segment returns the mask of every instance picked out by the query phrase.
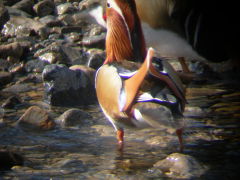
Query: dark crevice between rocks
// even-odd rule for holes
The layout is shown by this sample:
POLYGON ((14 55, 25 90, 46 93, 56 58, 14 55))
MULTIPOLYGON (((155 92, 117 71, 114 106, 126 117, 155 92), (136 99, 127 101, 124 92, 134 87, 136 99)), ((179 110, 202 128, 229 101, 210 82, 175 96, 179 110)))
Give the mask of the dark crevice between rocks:
POLYGON ((23 156, 18 153, 4 150, 2 152, 0 149, 0 175, 4 172, 2 171, 10 170, 14 166, 22 166, 24 164, 24 160, 23 156))

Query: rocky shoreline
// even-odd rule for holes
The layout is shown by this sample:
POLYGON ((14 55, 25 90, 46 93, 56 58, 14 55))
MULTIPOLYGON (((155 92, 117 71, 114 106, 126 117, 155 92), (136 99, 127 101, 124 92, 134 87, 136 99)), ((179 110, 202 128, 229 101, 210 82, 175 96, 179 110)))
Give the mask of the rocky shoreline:
MULTIPOLYGON (((197 160, 194 156, 200 154, 192 152, 198 149, 195 141, 203 141, 207 144, 214 141, 220 141, 222 137, 214 134, 223 133, 225 127, 217 126, 217 129, 209 139, 208 132, 199 132, 191 137, 187 137, 189 145, 188 149, 189 155, 177 153, 171 154, 177 146, 175 135, 166 135, 162 132, 158 131, 149 132, 144 130, 138 134, 130 134, 128 138, 129 146, 125 147, 137 158, 129 157, 129 154, 121 155, 116 151, 113 130, 105 119, 98 105, 95 93, 94 82, 95 71, 102 65, 105 58, 105 43, 106 29, 100 25, 96 21, 90 14, 91 10, 102 3, 101 0, 1 0, 0 4, 0 131, 0 178, 10 179, 18 176, 23 179, 29 178, 48 179, 52 177, 78 178, 95 178, 99 179, 133 178, 132 174, 137 177, 152 178, 164 177, 185 179, 198 178, 209 170, 208 162, 202 164, 202 160, 197 160)), ((204 76, 198 78, 189 86, 188 93, 189 104, 186 111, 187 120, 193 118, 198 119, 205 118, 207 123, 212 120, 223 119, 227 116, 234 121, 239 117, 239 109, 240 96, 236 93, 239 89, 234 87, 240 74, 236 74, 234 65, 231 61, 215 64, 209 63, 208 66, 196 63, 191 65, 192 70, 204 76), (225 110, 220 109, 227 107, 227 102, 233 99, 235 103, 231 104, 235 109, 225 110), (220 98, 225 96, 225 101, 220 98), (213 86, 208 84, 215 82, 213 86), (208 87, 204 90, 202 86, 208 87), (227 93, 225 87, 229 88, 227 93)), ((226 156, 232 158, 239 157, 239 150, 234 151, 239 144, 230 143, 226 150, 226 156)), ((212 144, 213 148, 216 148, 216 155, 220 145, 212 144)), ((235 128, 232 133, 238 132, 239 127, 235 128)), ((205 152, 199 152, 203 157, 205 152)), ((210 171, 210 176, 215 174, 210 171)), ((209 175, 205 175, 206 180, 209 175)))

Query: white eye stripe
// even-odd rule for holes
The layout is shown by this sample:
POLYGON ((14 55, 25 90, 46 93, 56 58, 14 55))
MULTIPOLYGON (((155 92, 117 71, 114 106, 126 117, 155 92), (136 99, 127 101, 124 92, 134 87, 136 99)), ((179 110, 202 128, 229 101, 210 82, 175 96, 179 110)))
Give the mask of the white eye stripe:
POLYGON ((122 18, 127 29, 129 39, 131 43, 130 43, 132 48, 133 48, 131 38, 130 32, 129 28, 127 24, 120 8, 115 1, 116 0, 108 0, 107 3, 110 8, 112 8, 119 13, 119 14, 122 18))

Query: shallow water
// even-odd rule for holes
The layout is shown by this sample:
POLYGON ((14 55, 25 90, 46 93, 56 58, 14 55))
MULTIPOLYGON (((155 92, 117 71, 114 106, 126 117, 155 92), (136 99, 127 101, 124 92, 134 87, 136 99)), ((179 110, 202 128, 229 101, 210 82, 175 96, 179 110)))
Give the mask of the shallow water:
MULTIPOLYGON (((178 142, 175 134, 170 134, 160 130, 145 129, 136 131, 126 130, 125 135, 125 144, 123 152, 119 151, 117 145, 114 131, 110 124, 103 115, 98 105, 79 108, 90 113, 93 118, 86 120, 77 127, 61 128, 57 128, 47 131, 38 131, 23 129, 13 125, 24 112, 29 105, 40 105, 50 109, 54 117, 57 117, 70 108, 49 107, 42 102, 42 97, 43 91, 41 83, 33 85, 39 91, 31 90, 19 94, 25 100, 23 105, 14 110, 6 110, 4 118, 5 125, 0 128, 0 148, 17 152, 23 156, 25 160, 24 166, 14 166, 11 170, 1 172, 0 179, 74 179, 170 179, 163 173, 157 173, 152 171, 153 164, 170 154, 178 151, 178 142)), ((185 113, 186 127, 184 136, 185 142, 185 148, 184 153, 195 157, 198 161, 206 166, 208 170, 200 179, 236 179, 238 175, 240 154, 240 126, 239 122, 240 112, 240 97, 239 88, 236 84, 214 82, 210 84, 190 84, 187 91, 188 102, 185 113)), ((2 95, 1 101, 4 101, 4 95, 2 95)))

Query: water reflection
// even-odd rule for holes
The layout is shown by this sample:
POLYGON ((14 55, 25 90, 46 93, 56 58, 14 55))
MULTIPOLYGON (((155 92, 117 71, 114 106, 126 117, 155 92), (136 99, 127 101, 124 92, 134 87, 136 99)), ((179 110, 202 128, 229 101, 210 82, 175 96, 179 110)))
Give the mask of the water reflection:
MULTIPOLYGON (((97 105, 86 108, 80 107, 79 108, 90 113, 93 118, 87 122, 76 127, 58 128, 48 131, 25 130, 15 126, 14 123, 24 111, 24 105, 13 111, 5 111, 4 115, 6 126, 0 126, 0 148, 19 152, 25 158, 25 164, 21 167, 15 167, 12 171, 4 172, 3 178, 10 179, 14 177, 18 177, 24 179, 35 178, 39 179, 60 178, 127 179, 147 179, 156 178, 156 174, 158 178, 168 178, 161 172, 155 173, 151 169, 153 164, 174 152, 178 152, 178 142, 175 134, 170 134, 164 131, 147 129, 136 131, 126 130, 126 136, 124 149, 119 152, 114 130, 105 118, 97 105)), ((187 124, 184 136, 185 143, 185 148, 184 153, 192 156, 209 167, 208 171, 203 175, 202 179, 227 179, 233 179, 237 177, 240 166, 238 159, 240 159, 240 127, 239 123, 240 111, 240 94, 237 86, 233 88, 222 84, 210 84, 205 86, 194 84, 188 88, 188 103, 185 113, 185 117, 187 124)), ((49 107, 54 117, 57 117, 69 108, 49 107)), ((40 95, 35 94, 30 100, 36 104, 41 104, 39 99, 40 95)), ((43 93, 39 90, 39 94, 43 93)), ((32 96, 28 92, 28 96, 32 96)))

